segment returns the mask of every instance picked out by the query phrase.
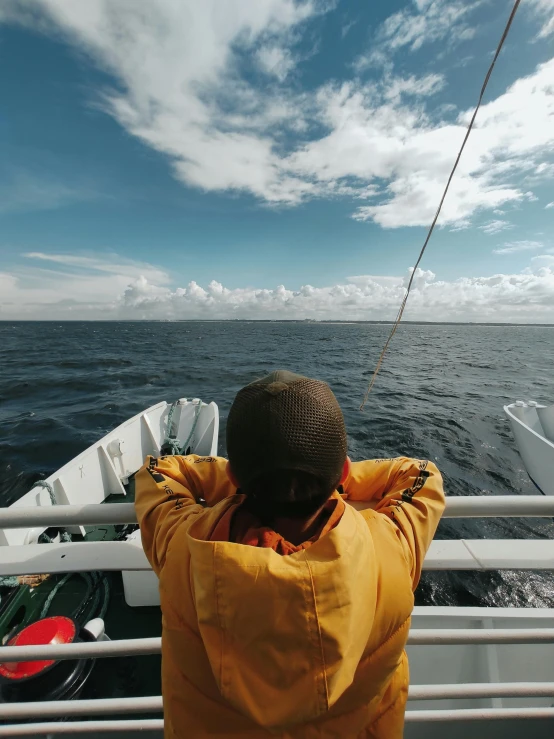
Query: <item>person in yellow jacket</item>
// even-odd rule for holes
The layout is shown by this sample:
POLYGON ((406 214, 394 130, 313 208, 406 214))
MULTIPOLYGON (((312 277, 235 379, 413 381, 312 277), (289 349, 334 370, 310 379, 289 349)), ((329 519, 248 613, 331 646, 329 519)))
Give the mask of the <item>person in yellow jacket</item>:
POLYGON ((304 739, 402 739, 409 676, 405 648, 416 589, 424 558, 444 508, 442 477, 433 463, 405 458, 369 460, 351 463, 347 456, 347 438, 342 412, 328 384, 279 370, 243 388, 236 396, 227 421, 228 459, 192 455, 150 457, 136 476, 136 507, 144 551, 159 579, 162 616, 162 679, 166 737, 212 737, 304 739), (369 507, 359 511, 349 502, 363 502, 369 507))

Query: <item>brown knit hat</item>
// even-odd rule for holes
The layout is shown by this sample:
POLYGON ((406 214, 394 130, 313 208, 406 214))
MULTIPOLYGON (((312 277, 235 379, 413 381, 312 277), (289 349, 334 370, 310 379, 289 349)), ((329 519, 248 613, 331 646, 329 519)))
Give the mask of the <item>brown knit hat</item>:
POLYGON ((347 437, 342 411, 332 391, 326 383, 283 370, 279 370, 251 383, 239 391, 229 412, 226 435, 228 456, 233 472, 242 487, 260 476, 278 470, 297 470, 312 474, 328 484, 330 492, 338 484, 347 453, 347 437))

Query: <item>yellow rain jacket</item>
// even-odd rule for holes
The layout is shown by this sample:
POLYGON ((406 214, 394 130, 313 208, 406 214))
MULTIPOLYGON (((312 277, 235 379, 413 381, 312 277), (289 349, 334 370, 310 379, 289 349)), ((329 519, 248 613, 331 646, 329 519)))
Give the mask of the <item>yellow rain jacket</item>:
POLYGON ((166 737, 258 739, 274 736, 283 739, 401 739, 409 677, 405 646, 416 587, 424 558, 445 505, 441 475, 433 463, 404 458, 356 462, 343 488, 346 500, 370 502, 372 508, 360 512, 348 504, 338 524, 306 549, 284 556, 270 549, 209 539, 226 510, 244 501, 225 474, 225 459, 193 456, 150 458, 136 475, 136 507, 145 552, 159 578, 163 619, 162 674, 166 737))

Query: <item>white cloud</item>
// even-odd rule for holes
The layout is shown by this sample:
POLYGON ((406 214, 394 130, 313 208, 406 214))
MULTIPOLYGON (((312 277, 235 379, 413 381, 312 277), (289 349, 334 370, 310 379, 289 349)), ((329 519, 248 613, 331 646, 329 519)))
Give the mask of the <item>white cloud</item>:
MULTIPOLYGON (((462 111, 454 122, 444 122, 441 112, 429 110, 429 99, 446 83, 440 74, 402 78, 386 73, 379 83, 367 84, 357 79, 340 84, 332 80, 315 90, 297 92, 281 84, 294 69, 294 50, 305 23, 331 6, 327 3, 274 0, 185 1, 153 0, 147 4, 109 0, 89 0, 84 5, 57 0, 28 0, 23 11, 16 0, 4 0, 4 11, 49 32, 59 33, 114 76, 116 87, 102 91, 102 106, 131 134, 168 158, 178 181, 208 191, 248 192, 267 204, 293 205, 315 197, 353 197, 374 193, 353 215, 358 220, 373 220, 384 228, 429 225, 464 133, 471 110, 462 111), (250 73, 261 68, 268 72, 264 86, 253 86, 250 73)), ((439 224, 465 228, 476 214, 516 204, 535 197, 517 182, 544 164, 540 177, 554 177, 549 159, 554 153, 553 59, 517 82, 482 108, 444 206, 439 224)), ((397 49, 417 49, 424 43, 472 35, 467 15, 476 3, 418 0, 415 5, 390 16, 378 32, 380 53, 391 56, 397 49)))
POLYGON ((542 255, 533 257, 531 261, 532 268, 531 269, 536 271, 544 268, 554 270, 554 254, 544 254, 542 255))
POLYGON ((366 53, 359 55, 353 65, 359 73, 369 67, 378 67, 383 66, 390 69, 392 54, 405 48, 413 52, 418 50, 424 45, 446 40, 450 46, 468 40, 474 36, 475 30, 469 23, 468 16, 482 2, 462 2, 455 0, 416 0, 388 17, 377 29, 371 40, 371 49, 366 53))
POLYGON ((388 17, 378 30, 377 40, 388 49, 393 51, 407 46, 411 51, 415 51, 425 44, 449 38, 468 39, 473 35, 474 29, 468 25, 467 16, 475 7, 477 3, 457 2, 441 0, 420 0, 414 3, 415 7, 407 7, 388 17))
POLYGON ((272 46, 264 46, 259 49, 256 54, 258 62, 262 70, 266 73, 275 76, 280 82, 284 81, 291 70, 294 67, 295 63, 290 50, 279 46, 274 45, 272 46))
POLYGON ((528 6, 536 15, 541 23, 541 27, 537 35, 537 39, 544 39, 554 34, 554 0, 529 0, 528 6))
POLYGON ((441 90, 445 84, 445 79, 443 75, 439 74, 429 74, 422 77, 416 77, 412 75, 406 78, 396 77, 391 77, 383 81, 383 95, 386 100, 400 101, 402 95, 406 95, 420 97, 424 97, 435 94, 441 90))
POLYGON ((341 38, 344 39, 352 28, 354 26, 355 26, 358 21, 356 20, 352 20, 352 21, 344 23, 341 28, 341 38))
POLYGON ((98 273, 107 273, 120 276, 126 280, 139 277, 146 272, 151 281, 161 285, 170 281, 166 272, 148 263, 126 258, 113 253, 107 253, 102 256, 92 256, 36 252, 27 252, 20 256, 30 260, 51 262, 62 265, 73 273, 93 274, 98 273))
POLYGON ((151 264, 127 259, 112 253, 96 256, 32 252, 23 255, 27 263, 8 272, 0 273, 0 318, 33 318, 68 317, 110 317, 116 297, 124 293, 130 283, 140 280, 141 275, 147 274, 151 285, 161 287, 171 280, 165 271, 151 264))
POLYGON ((526 251, 532 251, 544 248, 544 244, 541 242, 529 240, 520 240, 522 241, 505 242, 504 247, 499 247, 493 250, 493 253, 500 255, 509 254, 526 251))
POLYGON ((251 64, 259 47, 284 49, 298 25, 316 13, 315 2, 287 0, 229 0, 223 3, 214 0, 179 2, 171 0, 153 0, 147 4, 109 0, 89 0, 84 4, 67 3, 63 0, 29 0, 23 10, 17 0, 6 0, 6 6, 13 16, 20 12, 21 21, 29 24, 31 15, 42 30, 50 26, 54 32, 62 32, 69 41, 85 52, 99 65, 114 75, 119 88, 103 92, 103 105, 130 133, 170 158, 177 178, 188 184, 207 190, 246 190, 267 201, 296 202, 311 190, 309 183, 298 182, 288 177, 273 149, 273 140, 269 135, 234 129, 228 122, 224 102, 231 100, 244 116, 254 115, 266 107, 264 96, 259 96, 240 75, 242 58, 251 64))
MULTIPOLYGON (((0 273, 0 318, 5 319, 29 318, 34 319, 108 318, 129 319, 243 319, 390 320, 395 316, 411 272, 403 276, 355 275, 337 284, 323 287, 305 285, 294 291, 281 284, 271 290, 248 287, 230 289, 215 280, 204 287, 191 280, 184 287, 170 288, 166 271, 152 265, 132 262, 112 256, 111 269, 106 269, 103 259, 78 255, 42 255, 29 260, 52 264, 51 269, 28 267, 9 273, 0 273)), ((438 280, 432 271, 417 269, 405 317, 410 320, 496 321, 550 322, 554 306, 554 254, 532 258, 530 267, 517 274, 499 274, 488 277, 465 277, 452 281, 438 280)))
POLYGON ((508 230, 513 228, 513 224, 507 221, 498 219, 496 220, 492 220, 481 226, 479 226, 480 230, 487 234, 492 235, 499 233, 503 231, 508 230))
POLYGON ((554 201, 553 201, 549 203, 545 206, 545 210, 546 209, 554 208, 554 201))

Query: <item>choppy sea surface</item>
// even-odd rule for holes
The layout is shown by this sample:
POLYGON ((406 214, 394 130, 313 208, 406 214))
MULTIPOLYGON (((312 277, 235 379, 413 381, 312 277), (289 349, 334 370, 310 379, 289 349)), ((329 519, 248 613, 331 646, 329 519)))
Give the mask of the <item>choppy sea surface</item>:
MULTIPOLYGON (((404 324, 399 328, 364 412, 358 408, 390 326, 373 324, 217 322, 0 322, 0 505, 7 506, 24 494, 36 480, 47 476, 121 422, 160 400, 194 396, 218 402, 221 418, 219 454, 225 454, 225 420, 234 395, 241 386, 273 369, 284 368, 325 380, 331 385, 345 413, 351 459, 406 455, 433 460, 440 467, 448 495, 537 495, 522 465, 501 406, 518 399, 554 403, 554 328, 529 326, 427 325, 404 324)), ((554 607, 554 584, 551 573, 507 572, 479 573, 425 573, 417 593, 417 604, 554 607)), ((441 522, 437 538, 553 538, 553 519, 449 519, 441 522)))

